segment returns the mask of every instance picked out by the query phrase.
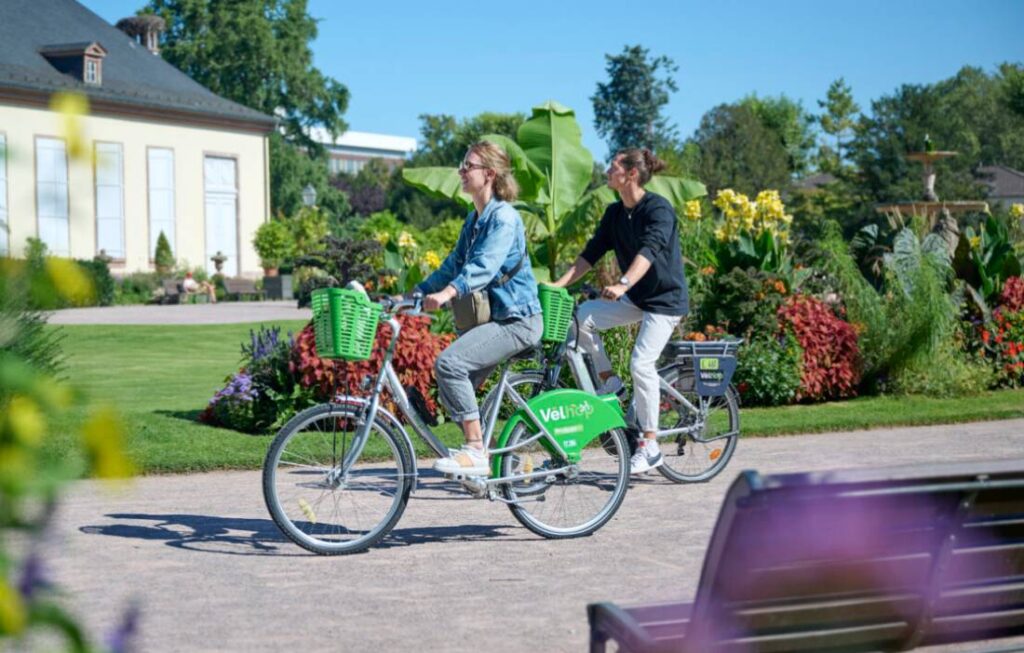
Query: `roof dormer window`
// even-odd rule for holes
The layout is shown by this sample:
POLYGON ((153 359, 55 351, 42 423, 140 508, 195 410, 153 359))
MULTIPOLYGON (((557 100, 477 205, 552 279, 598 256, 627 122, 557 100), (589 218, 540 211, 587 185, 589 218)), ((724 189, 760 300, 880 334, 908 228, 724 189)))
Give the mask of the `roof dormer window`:
POLYGON ((89 85, 97 86, 102 84, 102 62, 107 53, 106 49, 97 42, 75 43, 51 45, 40 48, 40 54, 56 69, 62 73, 69 75, 89 85))
POLYGON ((100 60, 86 56, 85 63, 84 81, 86 84, 99 85, 101 84, 100 68, 100 60))

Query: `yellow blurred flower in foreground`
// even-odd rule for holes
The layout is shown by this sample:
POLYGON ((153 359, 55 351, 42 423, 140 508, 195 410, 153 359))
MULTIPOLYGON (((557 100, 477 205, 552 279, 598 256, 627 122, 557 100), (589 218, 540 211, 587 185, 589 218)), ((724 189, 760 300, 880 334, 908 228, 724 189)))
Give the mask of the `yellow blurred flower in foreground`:
POLYGON ((441 266, 441 260, 438 254, 432 250, 428 250, 424 256, 424 260, 427 265, 430 269, 435 269, 441 266))
POLYGON ((0 578, 0 633, 9 634, 18 634, 23 631, 27 620, 27 613, 19 592, 7 583, 6 579, 0 578))
POLYGON ((7 407, 5 430, 12 436, 15 441, 30 445, 37 445, 41 440, 45 432, 46 424, 45 418, 37 403, 25 396, 15 396, 10 401, 7 407))
POLYGON ((54 257, 47 257, 45 263, 46 271, 59 293, 74 304, 84 304, 91 303, 94 298, 95 291, 93 285, 80 266, 72 260, 54 257))
POLYGON ((1010 208, 1010 215, 1015 218, 1020 218, 1024 217, 1024 203, 1013 203, 1010 208))
POLYGON ((84 158, 89 154, 88 141, 85 135, 81 117, 88 115, 89 111, 89 102, 85 95, 74 93, 55 93, 51 98, 50 109, 62 116, 62 136, 66 142, 68 155, 72 158, 84 158))
POLYGON ((105 479, 117 479, 131 477, 135 471, 134 466, 124 452, 124 433, 122 425, 115 413, 109 407, 97 411, 85 425, 82 431, 83 442, 90 460, 94 477, 105 479))

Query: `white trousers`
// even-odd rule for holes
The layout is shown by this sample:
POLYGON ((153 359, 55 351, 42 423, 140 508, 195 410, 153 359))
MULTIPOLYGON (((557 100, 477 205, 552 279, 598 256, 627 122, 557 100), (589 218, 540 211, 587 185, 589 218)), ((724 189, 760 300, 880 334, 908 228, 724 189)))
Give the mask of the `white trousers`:
POLYGON ((580 347, 592 357, 596 373, 601 374, 612 371, 612 366, 598 333, 614 327, 641 322, 639 333, 631 354, 630 367, 634 391, 632 409, 641 431, 657 431, 658 425, 660 391, 656 363, 682 317, 658 314, 642 311, 624 296, 616 302, 604 300, 590 300, 580 306, 577 313, 579 326, 577 341, 580 347))

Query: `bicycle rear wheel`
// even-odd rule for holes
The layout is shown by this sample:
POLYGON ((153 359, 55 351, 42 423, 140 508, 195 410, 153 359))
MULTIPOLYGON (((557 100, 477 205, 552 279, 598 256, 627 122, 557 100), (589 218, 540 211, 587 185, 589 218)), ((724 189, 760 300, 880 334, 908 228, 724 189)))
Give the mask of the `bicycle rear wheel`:
POLYGON ((664 463, 656 469, 665 477, 677 483, 706 482, 722 471, 728 463, 735 449, 740 428, 738 401, 734 388, 729 387, 724 395, 716 397, 702 397, 696 393, 693 370, 680 367, 673 367, 663 373, 664 380, 699 410, 695 412, 662 389, 660 401, 659 430, 699 425, 700 429, 692 434, 671 435, 658 438, 664 463))
MULTIPOLYGON (((606 448, 611 448, 612 456, 596 446, 584 450, 581 461, 564 472, 555 471, 567 467, 567 462, 552 454, 538 440, 503 455, 500 468, 503 477, 552 470, 548 476, 508 483, 502 486, 503 493, 515 518, 528 529, 546 538, 559 539, 589 535, 607 523, 620 507, 628 486, 629 466, 629 450, 623 431, 615 429, 607 433, 606 448)), ((506 446, 513 446, 529 439, 531 435, 524 424, 518 424, 511 433, 506 446)))
POLYGON ((411 455, 404 439, 382 421, 375 420, 357 461, 341 474, 342 461, 351 457, 360 410, 357 406, 322 404, 301 412, 286 424, 270 446, 263 466, 263 489, 266 505, 274 521, 286 536, 300 546, 319 554, 328 555, 356 553, 376 544, 390 531, 404 511, 413 482, 411 455))

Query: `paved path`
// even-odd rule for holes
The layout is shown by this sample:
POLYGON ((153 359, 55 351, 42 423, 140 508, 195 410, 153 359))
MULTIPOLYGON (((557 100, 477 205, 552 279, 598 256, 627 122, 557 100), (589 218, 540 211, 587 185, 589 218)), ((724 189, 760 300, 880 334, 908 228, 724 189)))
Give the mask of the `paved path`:
POLYGON ((251 302, 220 302, 214 304, 150 305, 136 305, 66 309, 50 313, 49 323, 71 325, 86 324, 148 325, 153 324, 212 324, 243 323, 288 320, 308 320, 312 317, 310 309, 297 309, 294 301, 257 301, 251 302))
MULTIPOLYGON (((149 651, 488 651, 584 651, 587 643, 586 603, 602 600, 630 603, 693 597, 703 556, 722 496, 736 473, 748 468, 774 472, 1011 457, 1024 455, 1024 419, 963 425, 744 440, 729 467, 719 478, 699 486, 674 486, 653 474, 634 484, 617 516, 593 537, 567 541, 544 541, 519 526, 505 507, 469 498, 432 476, 414 496, 391 539, 363 555, 318 558, 282 539, 263 507, 258 471, 141 478, 119 491, 90 481, 75 484, 62 504, 47 555, 54 577, 94 634, 109 630, 126 604, 137 600, 142 610, 140 650, 149 651)), ((928 651, 976 651, 977 644, 928 651)))

